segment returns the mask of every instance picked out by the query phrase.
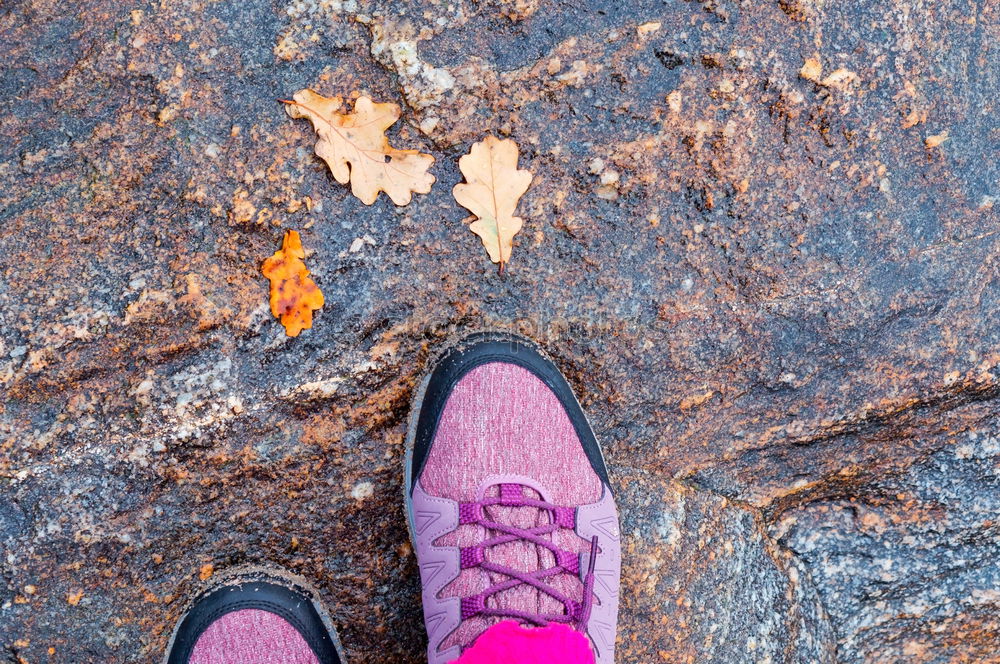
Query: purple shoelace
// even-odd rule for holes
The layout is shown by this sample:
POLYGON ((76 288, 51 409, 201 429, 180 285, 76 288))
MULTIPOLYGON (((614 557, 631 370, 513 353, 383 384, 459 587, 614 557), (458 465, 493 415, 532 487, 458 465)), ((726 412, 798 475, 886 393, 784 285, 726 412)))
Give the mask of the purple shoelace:
POLYGON ((596 536, 591 540, 589 563, 583 582, 583 602, 578 602, 543 581, 548 578, 564 573, 580 576, 580 559, 578 554, 562 549, 544 536, 561 529, 575 530, 576 508, 559 506, 541 500, 525 497, 520 484, 500 484, 500 496, 486 497, 476 502, 460 503, 459 520, 460 525, 476 524, 497 535, 476 545, 462 548, 460 552, 461 569, 477 567, 485 571, 505 575, 508 579, 492 585, 477 595, 461 598, 461 617, 463 621, 476 616, 512 618, 539 626, 552 622, 575 624, 576 628, 582 631, 586 629, 593 603, 594 571, 599 540, 596 536), (492 547, 520 540, 548 549, 555 558, 555 566, 529 572, 525 572, 487 560, 485 554, 492 547), (538 614, 520 610, 488 606, 487 601, 490 597, 522 584, 527 584, 563 604, 564 614, 538 614), (552 517, 551 522, 530 528, 522 528, 498 522, 487 517, 485 509, 491 506, 516 507, 532 507, 549 512, 552 517))

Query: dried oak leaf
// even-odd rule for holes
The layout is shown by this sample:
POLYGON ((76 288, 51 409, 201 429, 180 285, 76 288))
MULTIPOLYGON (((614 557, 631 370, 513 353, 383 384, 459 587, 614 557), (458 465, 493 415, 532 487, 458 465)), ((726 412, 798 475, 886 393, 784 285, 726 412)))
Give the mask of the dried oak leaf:
POLYGON ((281 250, 265 260, 262 266, 262 272, 270 281, 270 303, 272 314, 279 318, 288 336, 294 337, 299 335, 302 330, 312 327, 312 312, 322 307, 324 303, 324 298, 320 290, 313 280, 308 277, 309 273, 303 261, 305 255, 298 232, 290 230, 285 233, 281 250))
POLYGON ((315 147, 315 153, 326 162, 336 180, 342 184, 351 184, 352 193, 368 206, 374 203, 380 191, 384 191, 396 205, 407 205, 410 201, 413 193, 428 193, 435 180, 434 176, 427 172, 435 157, 415 150, 398 150, 390 146, 384 132, 400 118, 399 105, 388 103, 373 103, 371 99, 363 96, 357 99, 353 113, 339 113, 342 104, 339 99, 326 98, 309 89, 303 89, 293 96, 294 101, 285 101, 287 113, 293 118, 309 118, 319 138, 315 147))
POLYGON ((477 218, 470 226, 470 230, 480 236, 492 262, 500 264, 501 269, 510 260, 513 236, 522 228, 523 220, 513 214, 520 198, 527 190, 532 180, 532 172, 517 169, 518 147, 513 140, 487 136, 483 141, 473 144, 469 154, 462 156, 458 162, 467 183, 455 185, 453 195, 458 203, 472 212, 477 218))

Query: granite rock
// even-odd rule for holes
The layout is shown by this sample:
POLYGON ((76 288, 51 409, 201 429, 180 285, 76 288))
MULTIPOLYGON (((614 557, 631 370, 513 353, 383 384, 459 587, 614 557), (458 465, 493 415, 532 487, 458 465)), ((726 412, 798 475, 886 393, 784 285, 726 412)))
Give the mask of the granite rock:
POLYGON ((1000 236, 998 232, 1000 17, 997 3, 970 0, 821 2, 817 0, 477 0, 278 0, 142 2, 15 0, 0 5, 0 570, 0 662, 118 663, 158 662, 174 622, 205 574, 243 563, 276 563, 309 578, 323 594, 353 662, 420 662, 423 643, 418 581, 400 502, 404 429, 413 388, 438 347, 468 330, 519 330, 539 340, 565 370, 602 439, 619 494, 626 548, 619 650, 621 663, 1000 662, 1000 541, 996 526, 1000 372, 1000 236), (383 197, 367 208, 335 182, 312 151, 315 136, 276 102, 304 87, 346 98, 362 94, 403 106, 390 140, 435 155, 436 187, 400 209, 383 197), (451 197, 459 156, 487 133, 514 138, 535 181, 518 208, 526 222, 504 276, 498 275, 451 197), (326 302, 312 329, 291 340, 271 316, 260 266, 290 227, 300 231, 326 302))

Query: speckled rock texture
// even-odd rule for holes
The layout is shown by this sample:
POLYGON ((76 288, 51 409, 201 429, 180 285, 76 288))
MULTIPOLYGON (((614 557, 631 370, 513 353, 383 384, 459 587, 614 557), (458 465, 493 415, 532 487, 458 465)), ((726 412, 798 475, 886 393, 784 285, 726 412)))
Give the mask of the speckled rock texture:
POLYGON ((442 343, 471 330, 516 329, 537 339, 565 370, 602 437, 619 495, 625 550, 619 662, 704 664, 1000 662, 1000 166, 1000 5, 990 0, 478 0, 6 1, 0 9, 0 657, 5 664, 157 662, 189 593, 234 564, 269 562, 302 574, 321 590, 353 663, 420 662, 423 642, 418 583, 401 503, 403 440, 409 401, 419 377, 442 343), (333 180, 312 151, 315 135, 277 102, 304 87, 347 99, 363 94, 404 107, 390 140, 435 155, 435 189, 400 209, 383 197, 367 208, 333 180), (487 133, 512 137, 535 180, 518 208, 526 223, 502 278, 452 200, 459 156, 487 133), (284 229, 299 229, 326 302, 312 329, 291 340, 270 313, 260 263, 279 247, 284 229))

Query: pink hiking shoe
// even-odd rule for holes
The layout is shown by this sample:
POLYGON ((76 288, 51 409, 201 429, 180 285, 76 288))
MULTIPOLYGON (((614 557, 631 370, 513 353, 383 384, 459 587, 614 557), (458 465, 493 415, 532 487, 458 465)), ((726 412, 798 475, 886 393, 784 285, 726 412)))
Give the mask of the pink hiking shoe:
POLYGON ((258 574, 222 582, 196 600, 176 628, 165 658, 165 664, 346 664, 335 632, 312 591, 294 584, 283 576, 258 574))
POLYGON ((484 664, 493 662, 571 664, 614 664, 621 554, 618 518, 602 453, 583 412, 559 370, 527 341, 512 335, 487 333, 469 336, 445 354, 420 387, 410 421, 406 475, 406 499, 409 522, 420 570, 429 664, 484 664))

